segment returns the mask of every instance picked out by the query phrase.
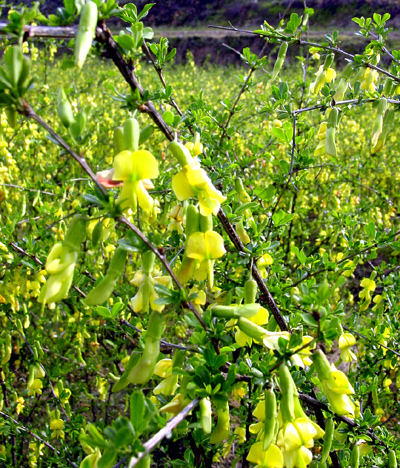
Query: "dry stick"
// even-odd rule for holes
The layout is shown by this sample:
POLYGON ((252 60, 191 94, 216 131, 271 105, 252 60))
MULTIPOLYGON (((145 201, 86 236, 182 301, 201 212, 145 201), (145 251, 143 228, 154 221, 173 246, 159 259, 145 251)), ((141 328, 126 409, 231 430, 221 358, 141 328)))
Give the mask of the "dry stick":
POLYGON ((372 344, 386 349, 387 350, 388 350, 399 357, 400 357, 400 352, 396 351, 393 349, 381 343, 375 343, 367 336, 357 331, 352 329, 345 325, 342 325, 343 328, 348 331, 357 335, 357 336, 366 340, 372 345, 372 344))
MULTIPOLYGON (((335 107, 338 107, 349 104, 356 104, 361 105, 365 103, 370 103, 378 101, 375 99, 371 99, 367 98, 369 99, 353 99, 335 102, 335 107)), ((292 114, 295 115, 302 113, 327 107, 327 105, 315 105, 313 106, 307 107, 296 110, 293 111, 292 114)), ((392 99, 388 98, 386 102, 393 104, 400 104, 399 100, 392 99)))
MULTIPOLYGON (((118 45, 113 39, 111 31, 107 29, 104 21, 102 21, 100 27, 97 28, 96 33, 96 39, 105 45, 106 50, 128 84, 133 91, 138 90, 141 96, 143 96, 143 89, 133 71, 133 66, 126 61, 121 53, 118 45)), ((148 113, 153 121, 171 142, 174 138, 174 133, 165 122, 151 101, 148 101, 139 107, 139 111, 148 113)))
POLYGON ((129 463, 128 468, 132 468, 137 465, 138 462, 156 448, 156 447, 165 437, 169 435, 172 431, 180 422, 184 420, 187 415, 196 407, 199 402, 199 398, 196 398, 188 404, 180 413, 173 418, 169 420, 165 427, 163 428, 145 443, 143 445, 145 449, 145 452, 140 452, 136 458, 132 458, 129 463))
MULTIPOLYGON (((386 47, 382 47, 382 51, 389 56, 392 60, 393 61, 400 65, 400 61, 396 59, 393 55, 386 47)), ((371 36, 375 39, 378 39, 378 35, 370 31, 369 34, 371 36)))
POLYGON ((296 114, 293 114, 293 130, 292 141, 291 158, 290 167, 288 177, 289 175, 289 180, 297 192, 299 192, 299 190, 294 183, 292 178, 293 174, 294 159, 296 147, 296 141, 295 143, 296 133, 296 114))
MULTIPOLYGON (((16 420, 7 414, 1 411, 0 412, 0 416, 1 416, 11 421, 18 426, 18 429, 21 430, 28 432, 32 437, 36 438, 36 439, 58 455, 60 455, 60 452, 54 447, 43 439, 27 428, 22 425, 16 420)), ((67 462, 74 468, 78 468, 78 466, 73 462, 66 457, 67 462)))
MULTIPOLYGON (((260 274, 254 262, 252 262, 251 268, 253 277, 257 283, 261 293, 261 302, 265 302, 272 313, 279 326, 282 331, 288 331, 288 326, 284 318, 280 312, 268 288, 260 274)), ((224 229, 233 243, 236 249, 240 252, 245 252, 244 246, 236 232, 221 208, 218 212, 218 217, 224 229)))
MULTIPOLYGON (((171 348, 183 350, 192 352, 196 353, 200 353, 201 352, 197 349, 180 345, 172 343, 166 342, 165 340, 161 340, 161 345, 166 348, 171 348)), ((143 332, 142 330, 129 323, 129 322, 121 318, 120 323, 134 330, 139 334, 143 332)))

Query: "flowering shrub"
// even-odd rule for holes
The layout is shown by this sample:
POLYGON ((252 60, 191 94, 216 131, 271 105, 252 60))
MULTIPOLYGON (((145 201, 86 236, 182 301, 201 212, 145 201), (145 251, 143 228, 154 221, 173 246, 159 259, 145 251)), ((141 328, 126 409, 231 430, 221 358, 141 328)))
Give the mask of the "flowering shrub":
POLYGON ((398 319, 399 253, 397 166, 399 155, 396 120, 400 101, 400 52, 388 48, 390 14, 354 19, 368 44, 355 56, 341 49, 336 30, 322 43, 309 42, 306 35, 313 12, 311 8, 251 32, 264 47, 258 56, 246 47, 242 53, 245 71, 238 76, 234 70, 199 69, 192 60, 186 68, 170 65, 175 53, 164 37, 158 43, 144 21, 153 4, 146 5, 140 13, 132 2, 119 7, 115 1, 65 1, 63 8, 46 18, 36 7, 9 11, 0 74, 1 135, 0 140, 0 316, 0 461, 6 466, 66 466, 92 468, 170 466, 249 466, 277 468, 387 466, 394 468, 399 450, 397 389, 399 385, 398 319), (71 34, 73 22, 80 23, 73 38, 74 56, 54 60, 58 40, 71 34), (115 15, 127 26, 114 36, 107 27, 107 20, 115 15), (285 58, 292 48, 301 66, 286 67, 285 58), (50 34, 57 38, 41 47, 30 39, 50 34), (348 62, 342 71, 336 64, 342 55, 348 62), (104 50, 112 64, 97 57, 104 50))

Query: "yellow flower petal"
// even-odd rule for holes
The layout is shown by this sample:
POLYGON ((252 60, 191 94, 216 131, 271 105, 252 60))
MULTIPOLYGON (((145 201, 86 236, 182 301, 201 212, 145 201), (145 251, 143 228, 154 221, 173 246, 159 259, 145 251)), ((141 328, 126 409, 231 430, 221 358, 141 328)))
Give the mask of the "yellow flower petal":
POLYGON ((137 175, 138 179, 153 179, 158 177, 159 173, 158 167, 158 163, 156 159, 149 151, 145 150, 139 150, 132 153, 132 158, 133 172, 137 175))
POLYGON ((205 237, 204 233, 198 232, 192 234, 189 239, 186 248, 186 255, 191 258, 201 261, 205 259, 207 254, 206 250, 205 237))
POLYGON ((207 258, 216 259, 222 257, 226 252, 225 247, 224 249, 223 239, 221 235, 213 231, 207 231, 204 235, 205 246, 207 258))
POLYGON ((170 359, 165 358, 157 362, 157 363, 154 370, 154 375, 158 376, 162 378, 166 378, 171 372, 172 368, 172 360, 170 359))
POLYGON ((142 181, 140 181, 135 184, 135 188, 134 189, 136 193, 138 200, 139 206, 145 211, 150 211, 153 207, 154 202, 153 198, 149 195, 147 191, 144 187, 142 181))
POLYGON ((252 345, 252 338, 251 338, 243 332, 241 330, 237 330, 235 334, 235 340, 237 344, 241 347, 250 346, 252 345))
POLYGON ((133 172, 132 152, 128 151, 122 151, 121 153, 117 154, 114 160, 114 169, 113 180, 117 180, 122 181, 128 180, 133 172))
POLYGON ((333 81, 335 79, 336 75, 336 71, 332 68, 328 68, 328 69, 325 73, 326 81, 329 82, 333 81))
POLYGON ((194 196, 195 194, 192 187, 189 182, 186 176, 183 172, 178 172, 172 179, 172 187, 175 194, 178 200, 182 201, 194 196))
POLYGON ((265 400, 262 400, 257 404, 255 409, 252 414, 259 420, 262 421, 266 420, 265 419, 265 400))

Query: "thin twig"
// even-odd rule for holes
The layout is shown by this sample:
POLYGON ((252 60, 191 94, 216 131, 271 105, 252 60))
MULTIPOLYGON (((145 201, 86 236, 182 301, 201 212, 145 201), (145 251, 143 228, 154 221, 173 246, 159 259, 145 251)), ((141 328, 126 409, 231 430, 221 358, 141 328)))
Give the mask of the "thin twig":
POLYGON ((165 427, 163 428, 144 444, 145 452, 140 452, 136 458, 132 458, 129 463, 128 468, 132 468, 137 465, 140 460, 154 450, 159 443, 172 432, 172 431, 180 422, 184 420, 187 415, 196 407, 199 402, 199 398, 196 398, 188 404, 180 413, 173 418, 169 420, 165 427))
MULTIPOLYGON (((245 91, 252 76, 256 69, 256 65, 250 67, 250 69, 246 78, 238 94, 234 103, 229 112, 229 114, 225 123, 223 126, 223 131, 219 142, 219 146, 221 146, 223 142, 224 138, 227 133, 227 130, 231 120, 235 112, 236 107, 242 95, 245 91)), ((263 46, 263 47, 258 55, 258 60, 263 55, 268 44, 268 41, 266 41, 263 46)))
MULTIPOLYGON (((167 86, 162 72, 162 68, 157 65, 145 40, 144 39, 142 47, 146 55, 150 60, 151 61, 154 68, 157 73, 162 84, 165 90, 167 86)), ((183 114, 175 100, 171 97, 169 102, 171 106, 173 106, 179 115, 180 116, 184 115, 183 114)), ((193 130, 190 128, 191 133, 194 134, 193 130)))
MULTIPOLYGON (((303 40, 299 39, 295 39, 295 40, 291 37, 281 35, 277 36, 281 41, 285 41, 304 46, 317 47, 320 49, 326 50, 342 55, 347 58, 354 60, 354 55, 347 52, 339 48, 331 46, 326 46, 321 44, 303 40)), ((232 31, 258 36, 265 37, 266 40, 270 36, 264 36, 257 33, 253 31, 242 29, 237 28, 232 26, 228 27, 210 25, 207 27, 214 29, 219 29, 232 31)), ((385 70, 379 67, 368 62, 364 62, 363 66, 370 68, 382 74, 387 76, 396 82, 400 83, 400 78, 385 70)), ((274 37, 272 33, 270 37, 274 37)))
POLYGON ((42 194, 47 195, 55 196, 55 194, 50 192, 43 191, 35 189, 32 189, 28 188, 13 184, 5 183, 1 183, 0 186, 8 187, 28 191, 34 192, 38 193, 38 192, 42 194))
POLYGON ((296 114, 293 114, 293 132, 292 141, 291 158, 290 167, 288 177, 289 175, 289 180, 297 192, 299 191, 299 190, 294 183, 292 178, 293 174, 294 159, 295 155, 296 145, 296 114))

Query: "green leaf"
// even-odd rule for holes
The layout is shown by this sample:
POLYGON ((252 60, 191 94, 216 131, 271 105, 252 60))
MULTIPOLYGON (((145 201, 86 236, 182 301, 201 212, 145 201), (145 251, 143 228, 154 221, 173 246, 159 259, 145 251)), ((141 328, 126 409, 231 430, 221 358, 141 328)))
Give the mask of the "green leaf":
POLYGON ((123 34, 118 36, 114 36, 115 41, 117 42, 119 46, 128 51, 132 51, 136 49, 136 43, 134 39, 128 34, 123 34))
POLYGON ((155 4, 156 3, 149 3, 151 4, 146 4, 143 9, 138 16, 138 21, 139 21, 148 15, 149 11, 155 4))
POLYGON ((234 213, 236 214, 240 214, 246 211, 247 209, 252 210, 258 207, 260 205, 256 202, 249 202, 241 205, 236 209, 234 213))
POLYGON ((117 451, 113 448, 109 448, 104 451, 104 452, 101 458, 97 463, 98 468, 108 468, 112 467, 116 460, 117 455, 117 451))
POLYGON ((300 252, 298 248, 299 247, 293 246, 291 248, 291 252, 295 253, 296 256, 302 265, 304 265, 305 264, 307 260, 307 256, 304 254, 303 249, 300 252))
POLYGON ((70 16, 74 15, 76 10, 75 1, 76 0, 64 0, 64 5, 65 9, 70 16))
POLYGON ((114 442, 116 448, 119 448, 124 447, 130 445, 132 441, 135 434, 132 432, 132 428, 127 427, 123 427, 119 429, 118 429, 115 435, 114 442))
POLYGON ((143 37, 145 40, 149 40, 153 39, 154 35, 154 32, 152 28, 150 27, 144 27, 143 30, 143 37))
POLYGON ((130 398, 130 419, 133 426, 137 432, 142 433, 146 425, 144 420, 145 410, 145 397, 142 391, 140 390, 133 393, 130 398))
POLYGON ((95 308, 95 312, 99 315, 103 317, 108 319, 113 317, 112 314, 108 308, 101 306, 99 306, 95 308))
POLYGON ((288 223, 294 218, 294 214, 290 214, 286 213, 282 210, 280 210, 275 213, 274 214, 272 218, 274 223, 276 227, 284 225, 288 223))
POLYGON ((281 141, 287 142, 287 139, 285 131, 281 128, 277 127, 272 128, 272 132, 275 137, 276 138, 281 141))
POLYGON ((375 223, 372 221, 366 225, 365 228, 367 234, 371 239, 375 239, 376 235, 376 230, 375 223))

